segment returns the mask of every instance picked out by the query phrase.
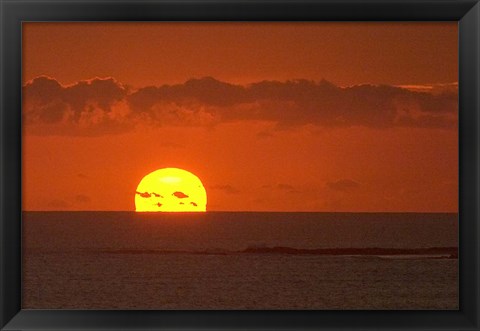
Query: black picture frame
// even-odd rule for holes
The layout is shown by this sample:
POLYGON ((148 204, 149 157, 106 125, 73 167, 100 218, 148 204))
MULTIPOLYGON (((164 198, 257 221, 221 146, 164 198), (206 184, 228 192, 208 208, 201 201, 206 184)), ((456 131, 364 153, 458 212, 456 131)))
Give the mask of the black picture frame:
POLYGON ((480 41, 480 3, 475 0, 326 0, 258 0, 137 0, 100 1, 94 0, 0 0, 1 23, 0 158, 0 224, 1 228, 0 287, 0 328, 5 331, 24 330, 90 330, 111 329, 134 330, 204 330, 253 329, 257 330, 352 329, 411 329, 480 330, 479 241, 479 183, 480 155, 479 151, 480 41), (29 21, 165 21, 458 21, 459 27, 459 241, 459 311, 359 311, 193 311, 87 310, 21 310, 21 127, 21 23, 29 21))

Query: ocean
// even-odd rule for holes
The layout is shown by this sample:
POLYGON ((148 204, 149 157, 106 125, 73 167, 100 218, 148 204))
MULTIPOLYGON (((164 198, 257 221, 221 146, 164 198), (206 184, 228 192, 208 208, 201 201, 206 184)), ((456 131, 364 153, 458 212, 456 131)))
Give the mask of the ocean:
POLYGON ((458 215, 442 213, 327 213, 214 212, 200 213, 72 212, 24 212, 22 222, 23 277, 22 304, 23 309, 307 309, 458 309, 458 215))

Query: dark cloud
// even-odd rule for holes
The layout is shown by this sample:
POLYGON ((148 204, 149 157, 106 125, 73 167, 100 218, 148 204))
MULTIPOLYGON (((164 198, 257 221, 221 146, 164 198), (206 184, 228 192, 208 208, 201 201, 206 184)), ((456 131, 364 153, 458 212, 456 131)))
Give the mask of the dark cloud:
POLYGON ((149 193, 150 192, 140 192, 136 191, 135 194, 136 194, 143 198, 149 198, 153 196, 159 198, 157 197, 162 198, 163 198, 163 196, 157 193, 153 192, 149 193))
POLYGON ((188 198, 189 196, 182 192, 178 191, 177 191, 173 193, 172 194, 172 195, 180 199, 188 198))
POLYGON ((151 196, 151 194, 147 192, 140 192, 136 191, 135 193, 141 197, 144 198, 150 198, 151 196))
POLYGON ((327 182, 327 187, 333 190, 340 191, 349 191, 357 188, 361 186, 360 185, 359 183, 353 180, 349 179, 342 179, 337 181, 331 182, 327 182))
MULTIPOLYGON (((106 134, 131 130, 136 124, 205 126, 231 121, 254 120, 272 121, 279 127, 293 127, 309 124, 332 127, 339 126, 362 126, 374 128, 407 127, 455 128, 457 121, 458 99, 458 87, 455 83, 438 86, 412 86, 360 85, 348 87, 339 87, 327 81, 292 80, 283 82, 275 81, 263 81, 248 85, 236 85, 222 82, 210 77, 190 80, 182 84, 143 87, 133 92, 112 78, 97 78, 67 86, 62 85, 53 78, 39 77, 23 86, 24 104, 24 116, 26 124, 41 124, 69 128, 62 130, 57 130, 56 134, 106 134)), ((268 137, 271 133, 265 132, 258 137, 268 137)))
POLYGON ((155 104, 162 102, 172 102, 186 104, 190 104, 194 103, 214 106, 225 107, 243 103, 250 97, 246 88, 240 85, 233 85, 228 83, 222 82, 210 77, 206 77, 201 79, 191 79, 182 84, 170 85, 165 85, 158 87, 151 86, 142 88, 128 96, 128 99, 134 111, 143 112, 150 110, 155 104))
POLYGON ((26 125, 39 124, 45 124, 50 125, 47 132, 40 130, 37 134, 89 135, 98 135, 121 132, 131 129, 132 124, 128 119, 128 106, 121 107, 122 101, 124 104, 128 91, 123 86, 112 78, 97 78, 86 81, 80 81, 72 85, 64 86, 52 78, 41 76, 27 83, 23 88, 23 118, 26 125))
POLYGON ((236 194, 241 192, 239 190, 235 188, 230 185, 214 185, 209 187, 214 190, 219 190, 229 194, 236 194))
POLYGON ((67 86, 62 85, 52 78, 41 76, 27 83, 23 88, 24 96, 27 107, 25 111, 27 115, 27 119, 33 119, 37 116, 51 122, 59 121, 65 116, 70 116, 74 121, 78 122, 84 113, 93 111, 97 109, 107 113, 111 111, 112 105, 124 99, 127 94, 127 90, 112 78, 97 78, 86 81, 80 81, 75 84, 67 86))

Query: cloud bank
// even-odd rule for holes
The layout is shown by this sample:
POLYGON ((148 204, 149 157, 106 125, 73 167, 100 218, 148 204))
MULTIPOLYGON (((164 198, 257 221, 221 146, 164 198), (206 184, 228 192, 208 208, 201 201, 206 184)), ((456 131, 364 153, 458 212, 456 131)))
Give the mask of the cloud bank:
POLYGON ((359 85, 347 87, 340 87, 324 80, 318 82, 305 80, 277 81, 263 81, 247 85, 236 85, 220 81, 210 77, 189 80, 182 84, 144 87, 134 91, 112 78, 97 78, 68 85, 63 85, 53 78, 42 76, 29 81, 23 88, 23 116, 28 134, 101 135, 130 131, 139 126, 210 126, 233 121, 267 121, 275 123, 278 127, 287 128, 309 125, 328 127, 362 126, 377 129, 398 127, 437 128, 449 129, 457 127, 458 93, 457 84, 443 85, 439 88, 432 85, 423 87, 376 85, 359 85))

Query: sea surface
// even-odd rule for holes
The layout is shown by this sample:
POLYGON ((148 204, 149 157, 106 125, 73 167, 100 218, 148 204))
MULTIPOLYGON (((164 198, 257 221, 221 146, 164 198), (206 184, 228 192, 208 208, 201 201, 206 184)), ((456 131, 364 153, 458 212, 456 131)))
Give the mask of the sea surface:
POLYGON ((23 277, 23 309, 335 309, 458 309, 458 214, 380 213, 264 213, 234 212, 178 213, 88 212, 24 212, 22 221, 23 277))

